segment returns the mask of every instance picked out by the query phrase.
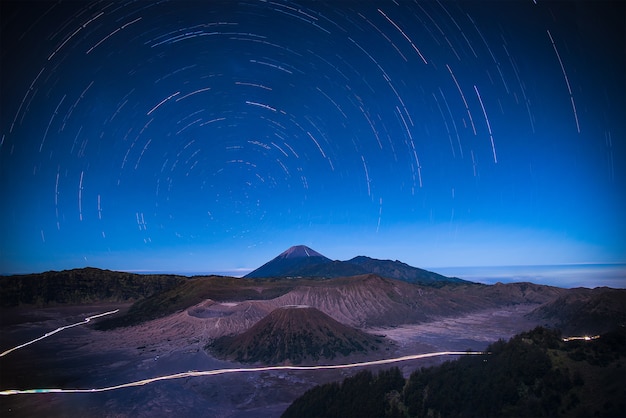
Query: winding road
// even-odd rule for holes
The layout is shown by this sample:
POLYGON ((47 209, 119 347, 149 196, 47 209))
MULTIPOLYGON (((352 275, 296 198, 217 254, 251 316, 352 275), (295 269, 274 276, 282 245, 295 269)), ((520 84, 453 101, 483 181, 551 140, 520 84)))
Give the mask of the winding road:
POLYGON ((38 389, 16 390, 6 390, 0 391, 0 395, 34 394, 43 393, 93 393, 110 391, 132 387, 141 386, 159 381, 204 376, 211 376, 230 373, 242 373, 285 370, 318 370, 343 369, 388 364, 405 361, 439 356, 454 355, 482 355, 487 353, 481 352, 472 352, 445 351, 438 352, 418 354, 386 359, 354 363, 331 365, 299 366, 269 366, 250 368, 233 368, 199 371, 190 371, 155 377, 107 387, 86 389, 62 389, 58 388, 38 389))

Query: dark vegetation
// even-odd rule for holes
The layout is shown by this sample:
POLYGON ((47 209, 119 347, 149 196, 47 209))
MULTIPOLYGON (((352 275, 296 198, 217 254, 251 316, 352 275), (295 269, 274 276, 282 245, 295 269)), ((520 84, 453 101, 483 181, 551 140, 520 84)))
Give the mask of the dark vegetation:
POLYGON ((283 413, 282 417, 286 418, 325 417, 402 417, 401 394, 405 385, 405 380, 397 367, 388 370, 384 370, 375 375, 368 371, 362 371, 353 376, 346 379, 340 384, 336 382, 314 387, 299 398, 283 413))
POLYGON ((89 268, 61 271, 51 271, 39 274, 4 276, 0 277, 0 307, 15 307, 25 305, 31 305, 39 307, 61 304, 81 304, 99 302, 129 302, 144 298, 154 294, 166 291, 187 281, 186 277, 171 275, 144 275, 89 268))
POLYGON ((491 355, 462 357, 435 367, 424 368, 411 374, 408 380, 390 379, 389 375, 396 376, 400 373, 396 369, 374 377, 367 371, 338 383, 333 383, 315 387, 296 400, 284 413, 283 417, 460 417, 468 416, 495 417, 511 416, 520 417, 549 417, 560 416, 583 417, 624 417, 626 413, 626 330, 621 327, 594 340, 564 342, 557 331, 539 327, 531 331, 517 335, 507 342, 499 341, 487 347, 491 355))

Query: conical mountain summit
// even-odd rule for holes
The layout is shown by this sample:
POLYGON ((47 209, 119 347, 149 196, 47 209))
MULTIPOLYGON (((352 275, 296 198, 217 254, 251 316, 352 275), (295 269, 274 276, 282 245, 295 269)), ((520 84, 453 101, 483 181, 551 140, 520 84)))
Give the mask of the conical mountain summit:
POLYGON ((330 261, 330 259, 328 259, 324 256, 316 251, 304 245, 297 245, 291 247, 282 253, 276 258, 289 258, 312 257, 321 257, 326 259, 330 261))
POLYGON ((313 271, 319 266, 332 262, 333 261, 314 250, 304 245, 297 245, 288 249, 270 261, 245 276, 247 278, 287 277, 294 277, 303 276, 302 271, 314 267, 313 271))
POLYGON ((218 356, 241 362, 251 363, 260 361, 265 364, 279 364, 286 361, 297 364, 307 361, 313 361, 323 358, 333 359, 339 354, 346 356, 352 353, 365 353, 378 350, 383 340, 379 338, 341 323, 316 308, 304 305, 291 305, 277 308, 240 335, 221 337, 208 346, 218 356))

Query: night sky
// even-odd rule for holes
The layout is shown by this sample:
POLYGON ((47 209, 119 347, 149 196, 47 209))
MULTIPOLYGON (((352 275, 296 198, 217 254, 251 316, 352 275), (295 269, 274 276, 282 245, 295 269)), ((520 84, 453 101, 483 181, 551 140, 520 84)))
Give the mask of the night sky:
POLYGON ((626 262, 626 62, 625 2, 533 2, 339 1, 323 2, 261 1, 9 2, 1 1, 0 214, 0 273, 25 273, 90 266, 127 271, 208 272, 246 273, 292 245, 305 244, 335 260, 360 255, 401 260, 417 267, 626 262))

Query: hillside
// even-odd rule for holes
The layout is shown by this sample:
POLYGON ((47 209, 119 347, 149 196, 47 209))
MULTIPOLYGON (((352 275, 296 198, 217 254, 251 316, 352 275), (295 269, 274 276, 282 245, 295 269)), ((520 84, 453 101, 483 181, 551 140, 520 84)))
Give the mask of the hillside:
POLYGON ((539 328, 516 336, 507 342, 499 341, 487 347, 489 355, 463 357, 436 367, 414 371, 406 382, 396 368, 374 376, 367 370, 338 383, 332 383, 315 387, 296 400, 284 413, 282 417, 347 416, 372 417, 422 417, 453 416, 516 417, 590 416, 621 417, 626 409, 626 388, 623 384, 626 364, 626 331, 621 328, 590 341, 563 341, 557 332, 539 328))
POLYGON ((342 324, 315 308, 303 305, 293 305, 277 308, 242 334, 235 336, 224 336, 214 341, 207 348, 219 357, 246 363, 260 362, 264 364, 279 364, 284 362, 299 364, 306 360, 333 359, 339 354, 346 356, 355 352, 364 353, 377 350, 383 340, 342 324))
POLYGON ((411 283, 435 283, 439 282, 452 283, 467 283, 467 281, 461 279, 448 277, 429 271, 411 266, 405 263, 398 261, 384 260, 380 260, 364 256, 358 256, 345 262, 345 263, 358 266, 366 272, 376 274, 388 278, 405 281, 411 283))
MULTIPOLYGON (((409 323, 418 323, 440 317, 448 317, 470 312, 502 306, 520 304, 541 304, 553 300, 567 290, 552 287, 525 283, 502 284, 491 286, 475 284, 463 284, 434 287, 407 283, 402 281, 383 278, 373 274, 322 280, 306 279, 279 279, 267 280, 218 277, 198 277, 190 279, 169 290, 139 301, 124 315, 117 318, 104 319, 96 325, 100 330, 137 324, 192 308, 195 317, 211 316, 211 306, 193 307, 208 299, 220 302, 235 302, 248 301, 253 304, 262 302, 267 307, 275 308, 287 305, 308 305, 316 308, 342 323, 357 327, 380 326, 391 326, 409 323)), ((240 311, 249 309, 250 304, 241 304, 232 308, 229 314, 232 320, 242 315, 240 311)))
POLYGON ((78 269, 61 271, 51 271, 39 274, 0 276, 0 307, 13 307, 23 305, 30 305, 43 306, 58 304, 79 304, 97 302, 121 302, 134 301, 155 294, 166 291, 184 283, 188 278, 172 275, 144 275, 91 268, 78 269))
POLYGON ((528 315, 532 318, 544 321, 546 325, 560 329, 565 333, 588 334, 598 334, 626 325, 626 289, 614 289, 601 287, 593 289, 581 288, 571 289, 556 299, 536 309, 528 315))
POLYGON ((227 301, 262 300, 274 298, 287 292, 292 288, 293 283, 284 283, 267 281, 261 282, 250 280, 218 276, 202 276, 188 279, 165 291, 155 294, 132 305, 128 312, 124 315, 99 321, 95 326, 98 329, 104 330, 140 324, 147 321, 163 317, 190 308, 207 300, 218 301, 227 301))

